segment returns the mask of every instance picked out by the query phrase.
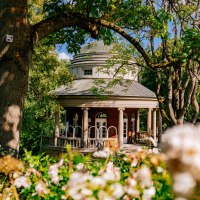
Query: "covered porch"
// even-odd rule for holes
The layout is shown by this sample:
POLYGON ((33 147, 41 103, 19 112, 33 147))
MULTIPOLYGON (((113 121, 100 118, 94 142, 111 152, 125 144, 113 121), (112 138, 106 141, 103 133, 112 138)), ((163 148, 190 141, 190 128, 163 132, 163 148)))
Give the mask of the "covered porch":
POLYGON ((61 116, 58 108, 55 117, 55 129, 54 136, 49 137, 49 136, 42 135, 41 146, 46 149, 51 148, 63 150, 65 149, 67 144, 70 144, 72 148, 79 149, 86 149, 90 150, 102 147, 110 147, 123 148, 123 145, 128 143, 128 132, 132 132, 132 143, 141 143, 148 140, 149 136, 153 138, 159 143, 162 132, 162 121, 158 107, 158 103, 156 98, 142 98, 130 97, 126 98, 116 97, 111 97, 105 100, 101 100, 96 97, 80 96, 78 98, 74 96, 69 97, 59 97, 59 102, 62 107, 64 107, 63 125, 61 127, 61 116), (140 110, 146 111, 146 130, 141 130, 140 110))

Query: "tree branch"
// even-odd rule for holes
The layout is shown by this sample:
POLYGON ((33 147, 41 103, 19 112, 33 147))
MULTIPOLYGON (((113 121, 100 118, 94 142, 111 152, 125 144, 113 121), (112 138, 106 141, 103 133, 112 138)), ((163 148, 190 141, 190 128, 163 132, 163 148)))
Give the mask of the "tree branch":
POLYGON ((187 98, 183 107, 181 110, 181 112, 179 114, 179 118, 183 117, 186 113, 188 106, 190 105, 192 96, 195 91, 196 79, 197 78, 193 76, 190 70, 189 72, 191 80, 191 85, 188 92, 187 98))
POLYGON ((43 38, 47 37, 50 33, 59 31, 61 29, 65 27, 78 26, 84 29, 89 32, 93 38, 96 38, 98 36, 100 27, 95 24, 90 22, 90 18, 84 16, 78 13, 70 12, 70 11, 67 13, 65 13, 51 17, 40 22, 32 26, 33 38, 33 42, 34 44, 41 40, 43 38))
POLYGON ((175 85, 174 94, 175 106, 177 111, 180 110, 180 102, 181 104, 180 100, 180 96, 181 82, 181 71, 180 73, 181 68, 177 68, 179 69, 175 69, 175 85))
POLYGON ((173 91, 172 78, 172 73, 170 70, 169 74, 168 85, 168 106, 170 115, 172 120, 173 120, 174 124, 177 124, 177 120, 175 116, 174 109, 173 111, 172 98, 173 91))
POLYGON ((196 123, 196 121, 199 115, 199 109, 200 111, 198 100, 197 102, 196 92, 197 94, 198 84, 198 80, 196 80, 195 86, 194 90, 192 94, 192 99, 191 99, 194 110, 194 111, 191 122, 194 123, 196 123))
POLYGON ((91 19, 91 22, 95 24, 101 25, 114 31, 121 35, 123 37, 133 45, 142 56, 144 59, 148 67, 153 68, 151 69, 161 68, 165 68, 170 67, 177 64, 178 63, 182 63, 181 59, 180 59, 166 63, 161 63, 163 64, 158 63, 154 63, 152 59, 151 59, 149 55, 141 45, 139 41, 138 40, 134 38, 130 35, 123 29, 117 25, 111 22, 109 22, 105 20, 100 18, 101 19, 91 19))
POLYGON ((100 27, 102 26, 106 28, 108 28, 118 33, 119 34, 132 44, 142 56, 147 66, 153 69, 160 68, 165 68, 170 67, 177 64, 177 63, 181 64, 181 59, 175 60, 168 62, 158 63, 154 63, 150 56, 141 45, 139 41, 127 33, 124 29, 117 25, 111 22, 105 20, 101 18, 97 18, 87 17, 81 14, 73 12, 69 9, 68 13, 65 13, 51 17, 40 22, 32 26, 33 38, 33 43, 36 43, 43 38, 48 36, 51 32, 56 32, 65 27, 77 26, 84 29, 91 34, 92 37, 95 38, 98 36, 100 27))
POLYGON ((130 42, 138 51, 143 57, 145 61, 148 66, 152 67, 153 62, 150 57, 144 49, 136 39, 132 37, 127 33, 126 33, 124 29, 123 29, 117 25, 113 23, 107 21, 103 19, 93 19, 92 21, 96 24, 98 24, 110 29, 118 33, 130 42))

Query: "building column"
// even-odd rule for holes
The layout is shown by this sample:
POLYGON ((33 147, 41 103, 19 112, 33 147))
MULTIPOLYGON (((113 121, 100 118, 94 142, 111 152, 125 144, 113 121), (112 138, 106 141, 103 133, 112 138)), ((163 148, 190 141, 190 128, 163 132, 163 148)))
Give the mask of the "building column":
POLYGON ((152 109, 150 108, 148 109, 147 118, 147 131, 148 133, 152 131, 151 122, 152 124, 152 118, 151 113, 152 109))
POLYGON ((140 131, 140 110, 138 108, 137 112, 136 121, 136 133, 140 131))
POLYGON ((58 107, 55 113, 55 123, 54 138, 54 145, 57 146, 57 137, 58 139, 60 132, 59 134, 60 128, 60 116, 59 107, 58 107))
POLYGON ((118 140, 119 148, 122 148, 123 146, 123 111, 126 109, 122 108, 118 108, 119 112, 119 115, 118 126, 119 124, 118 129, 118 140))
POLYGON ((83 113, 83 133, 84 147, 87 147, 88 139, 88 112, 89 108, 87 107, 83 108, 82 107, 83 113))
POLYGON ((156 114, 157 110, 155 109, 153 109, 153 136, 155 140, 156 138, 156 127, 157 129, 156 124, 157 120, 156 119, 156 114))
POLYGON ((159 109, 158 123, 158 143, 160 144, 162 141, 162 117, 161 112, 159 109))

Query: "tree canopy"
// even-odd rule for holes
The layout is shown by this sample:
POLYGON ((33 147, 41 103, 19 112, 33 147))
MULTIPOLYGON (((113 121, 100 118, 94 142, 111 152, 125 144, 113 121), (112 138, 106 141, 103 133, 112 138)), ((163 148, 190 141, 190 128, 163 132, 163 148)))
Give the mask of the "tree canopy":
MULTIPOLYGON (((139 59, 138 65, 150 68, 157 72, 158 80, 158 85, 157 94, 160 104, 161 110, 163 103, 160 94, 160 77, 159 72, 165 69, 168 79, 168 95, 167 100, 171 121, 175 124, 183 123, 184 117, 189 105, 192 105, 194 109, 194 114, 192 122, 195 122, 199 111, 196 95, 200 70, 199 65, 200 37, 199 28, 200 24, 199 19, 199 0, 132 0, 47 0, 41 1, 34 7, 29 6, 30 1, 24 0, 0 0, 0 7, 1 11, 0 18, 0 67, 0 95, 3 99, 0 103, 0 134, 1 142, 4 147, 9 147, 18 150, 19 144, 19 134, 21 127, 22 112, 24 104, 24 98, 27 91, 28 73, 34 46, 42 39, 48 37, 49 42, 54 43, 67 43, 69 52, 77 52, 82 44, 91 37, 95 39, 103 39, 105 43, 112 43, 114 33, 117 33, 129 43, 131 44, 133 55, 139 59), (32 21, 27 17, 32 13, 42 12, 42 14, 36 21, 32 21), (7 39, 13 35, 13 41, 7 39)), ((38 1, 31 0, 34 3, 38 1)), ((163 109, 163 117, 165 117, 163 109)))
POLYGON ((54 47, 46 45, 44 41, 38 45, 34 48, 34 52, 32 61, 32 65, 30 69, 29 76, 29 85, 28 92, 26 96, 25 104, 23 114, 22 128, 21 139, 21 150, 25 149, 30 150, 34 153, 39 151, 41 139, 42 134, 53 134, 55 123, 55 112, 58 105, 55 96, 50 95, 50 91, 63 84, 70 82, 74 78, 70 74, 68 70, 68 66, 69 62, 62 60, 59 61, 57 55, 54 51, 54 47))
MULTIPOLYGON (((45 1, 44 8, 48 13, 47 17, 52 17, 55 13, 68 12, 78 13, 86 17, 93 26, 98 39, 103 38, 106 43, 111 42, 116 32, 131 45, 132 51, 132 55, 138 60, 137 65, 141 67, 147 67, 155 71, 157 75, 157 96, 159 100, 162 114, 168 124, 176 124, 183 123, 184 117, 191 105, 194 114, 190 117, 189 121, 195 123, 199 112, 199 107, 196 96, 200 71, 199 64, 200 43, 199 38, 199 28, 200 24, 199 19, 199 1, 187 1, 149 0, 145 1, 139 0, 117 1, 113 0, 109 1, 45 1), (160 90, 161 88, 162 78, 161 73, 164 73, 167 81, 167 95, 164 102, 160 90), (167 108, 164 104, 168 104, 167 108)), ((69 46, 67 50, 76 52, 84 40, 85 36, 83 33, 87 34, 87 30, 80 30, 79 26, 76 30, 69 28, 62 29, 62 38, 60 33, 55 33, 51 38, 60 38, 54 42, 67 42, 69 46), (73 37, 78 41, 74 47, 73 37), (81 33, 82 37, 79 37, 81 33)))

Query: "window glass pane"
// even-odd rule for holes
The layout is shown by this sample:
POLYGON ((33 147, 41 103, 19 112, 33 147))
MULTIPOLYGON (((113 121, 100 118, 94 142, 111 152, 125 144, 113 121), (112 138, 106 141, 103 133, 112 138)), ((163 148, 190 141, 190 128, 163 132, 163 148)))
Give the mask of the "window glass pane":
POLYGON ((92 69, 85 69, 84 71, 84 75, 92 75, 92 69))
POLYGON ((101 112, 102 113, 98 113, 96 117, 97 118, 107 118, 107 115, 106 114, 101 112))

